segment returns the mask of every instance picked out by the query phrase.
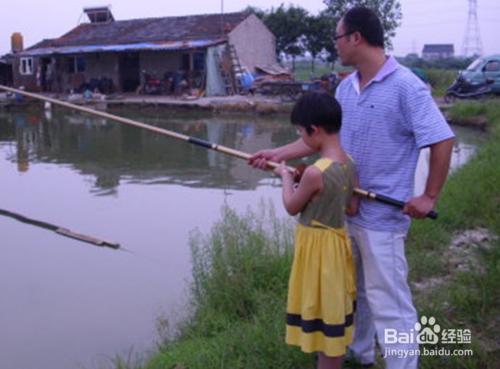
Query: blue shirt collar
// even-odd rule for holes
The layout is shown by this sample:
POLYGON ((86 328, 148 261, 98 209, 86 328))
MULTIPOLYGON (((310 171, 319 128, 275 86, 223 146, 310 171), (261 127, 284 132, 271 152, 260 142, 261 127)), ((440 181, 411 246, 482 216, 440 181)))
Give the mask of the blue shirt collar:
MULTIPOLYGON (((393 56, 387 56, 386 61, 374 77, 366 84, 365 89, 374 82, 379 82, 383 80, 394 72, 398 69, 400 65, 397 61, 393 56)), ((352 78, 351 81, 354 88, 358 94, 360 93, 359 82, 359 72, 357 71, 352 74, 352 78)))

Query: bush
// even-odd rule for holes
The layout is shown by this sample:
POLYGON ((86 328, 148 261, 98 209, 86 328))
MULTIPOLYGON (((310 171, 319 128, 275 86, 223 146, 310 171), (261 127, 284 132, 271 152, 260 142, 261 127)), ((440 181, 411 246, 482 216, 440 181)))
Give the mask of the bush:
POLYGON ((458 70, 429 69, 426 69, 425 71, 431 85, 433 89, 433 95, 438 96, 444 96, 446 90, 453 82, 456 78, 458 74, 458 70))

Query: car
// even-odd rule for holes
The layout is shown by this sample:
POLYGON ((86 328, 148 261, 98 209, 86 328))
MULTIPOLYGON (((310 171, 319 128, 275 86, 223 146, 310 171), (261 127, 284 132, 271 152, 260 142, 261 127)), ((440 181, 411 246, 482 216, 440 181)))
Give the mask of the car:
POLYGON ((477 59, 472 62, 465 70, 461 72, 461 76, 469 83, 473 85, 477 85, 484 84, 489 80, 493 81, 491 85, 492 92, 496 94, 500 94, 500 55, 490 55, 492 56, 482 57, 477 59))

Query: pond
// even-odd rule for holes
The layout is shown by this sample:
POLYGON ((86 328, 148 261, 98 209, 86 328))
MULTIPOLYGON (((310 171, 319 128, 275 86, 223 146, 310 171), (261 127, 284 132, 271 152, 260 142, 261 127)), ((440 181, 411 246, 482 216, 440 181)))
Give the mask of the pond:
MULTIPOLYGON (((172 326, 185 315, 190 274, 189 233, 196 228, 206 233, 220 216, 221 207, 226 204, 242 213, 249 206, 255 208, 261 199, 274 202, 278 216, 286 216, 280 202, 280 182, 271 174, 249 168, 244 161, 142 130, 60 109, 49 112, 38 111, 0 112, 0 184, 1 208, 97 237, 121 243, 124 251, 101 248, 62 237, 52 232, 0 217, 1 250, 0 265, 0 368, 46 369, 101 368, 116 355, 127 357, 152 350, 158 337, 156 322, 160 319, 172 326)), ((278 146, 297 138, 295 130, 289 125, 287 117, 229 116, 172 112, 142 113, 120 110, 118 114, 251 153, 262 148, 278 146)), ((466 130, 458 133, 463 139, 455 150, 454 161, 470 156, 474 152, 475 135, 466 130)), ((423 153, 417 178, 425 181, 427 159, 423 153)))

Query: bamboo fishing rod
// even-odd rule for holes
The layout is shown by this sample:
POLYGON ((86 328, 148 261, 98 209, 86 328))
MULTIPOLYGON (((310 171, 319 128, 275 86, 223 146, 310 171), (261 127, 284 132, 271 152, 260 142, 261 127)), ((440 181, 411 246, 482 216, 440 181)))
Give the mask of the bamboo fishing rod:
MULTIPOLYGON (((87 113, 104 118, 113 120, 121 123, 140 128, 181 140, 209 149, 230 155, 247 161, 253 156, 247 153, 201 139, 183 134, 173 131, 157 127, 134 120, 118 116, 104 112, 70 103, 38 94, 0 85, 0 89, 10 92, 15 93, 69 108, 87 113)), ((405 205, 404 201, 399 200, 369 191, 358 188, 354 188, 354 193, 363 197, 400 208, 402 209, 405 205)), ((437 219, 438 213, 432 210, 425 216, 431 219, 437 219)), ((279 166, 279 163, 268 161, 268 166, 273 169, 279 166)), ((295 172, 295 168, 287 166, 287 169, 291 172, 295 172)))
POLYGON ((108 247, 114 249, 118 249, 121 247, 118 243, 107 241, 86 235, 72 231, 72 230, 42 221, 26 217, 26 216, 3 209, 0 209, 0 215, 12 218, 24 223, 32 225, 49 230, 53 231, 60 235, 74 239, 83 242, 89 243, 98 246, 104 247, 108 247))

